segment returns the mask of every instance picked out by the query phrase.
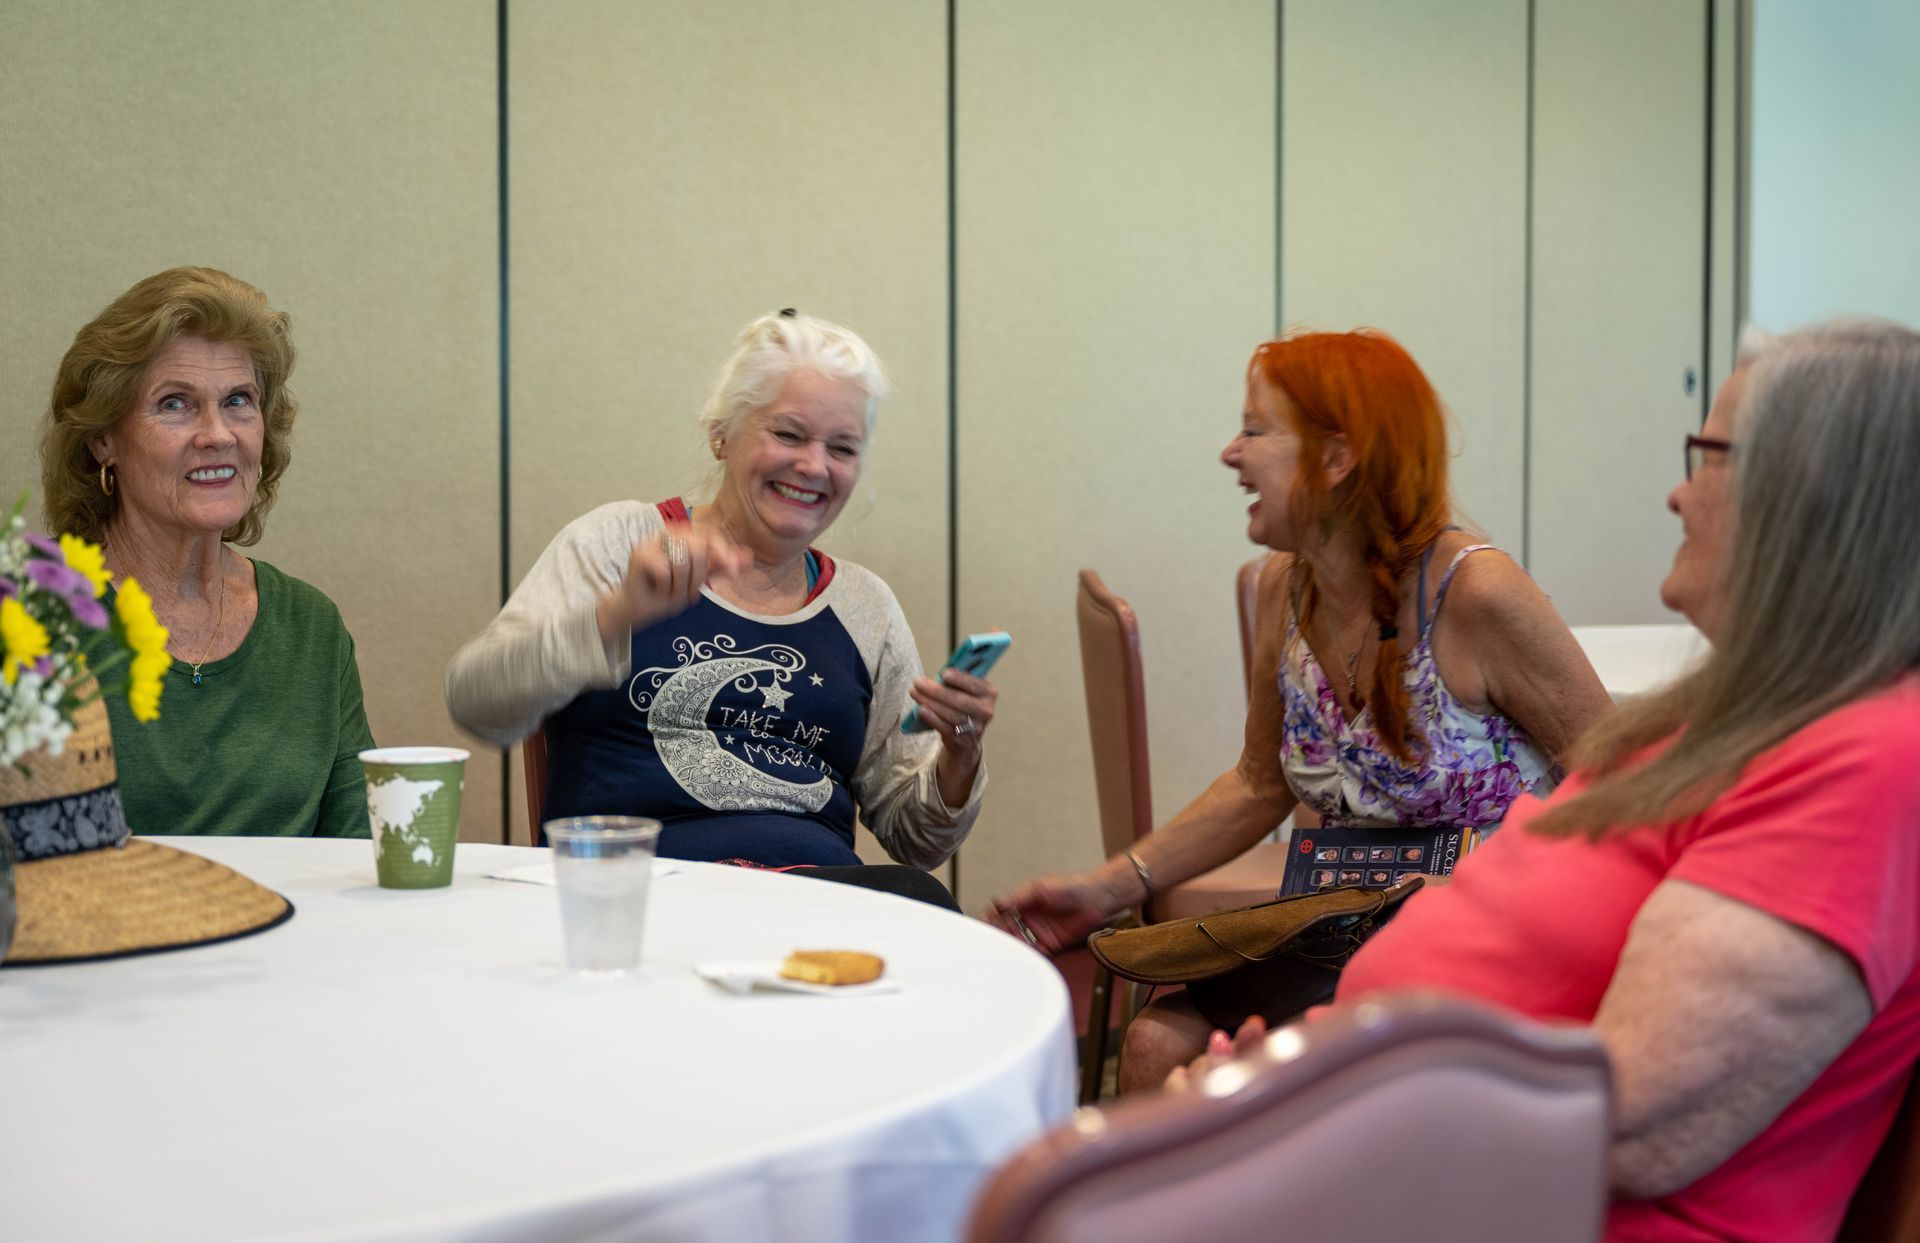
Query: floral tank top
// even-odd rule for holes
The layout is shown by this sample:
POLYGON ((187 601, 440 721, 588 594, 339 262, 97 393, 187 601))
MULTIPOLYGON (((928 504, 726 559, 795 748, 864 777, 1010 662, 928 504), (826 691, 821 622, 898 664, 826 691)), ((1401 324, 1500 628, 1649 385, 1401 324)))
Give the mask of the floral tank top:
POLYGON ((1502 821, 1511 802, 1525 792, 1545 797, 1561 775, 1517 723, 1502 714, 1478 715, 1466 709, 1452 696, 1437 672, 1431 649, 1432 625, 1462 558, 1493 546, 1479 543, 1459 550, 1446 568, 1430 614, 1425 606, 1426 562, 1422 563, 1418 597, 1419 636, 1404 662, 1410 721, 1425 742, 1411 763, 1400 760, 1383 746, 1366 708, 1348 722, 1327 676, 1299 634, 1297 617, 1290 612, 1279 681, 1284 716, 1282 766, 1290 786, 1303 805, 1319 813, 1330 827, 1413 825, 1487 829, 1502 821))

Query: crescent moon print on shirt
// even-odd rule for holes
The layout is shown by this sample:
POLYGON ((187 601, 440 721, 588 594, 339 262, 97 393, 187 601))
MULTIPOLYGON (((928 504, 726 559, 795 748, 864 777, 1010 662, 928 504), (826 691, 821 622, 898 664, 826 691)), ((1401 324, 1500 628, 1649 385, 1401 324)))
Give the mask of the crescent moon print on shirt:
MULTIPOLYGON (((707 641, 682 636, 672 642, 677 664, 639 669, 628 683, 628 701, 645 716, 663 766, 684 791, 704 806, 716 810, 821 810, 833 795, 834 784, 825 774, 812 781, 794 781, 775 774, 780 770, 823 770, 811 749, 822 731, 790 713, 789 700, 803 700, 803 693, 787 689, 808 662, 798 649, 779 643, 740 650, 731 635, 717 634, 707 641), (739 706, 716 705, 716 699, 730 689, 739 706)), ((817 674, 808 682, 820 686, 817 674)))

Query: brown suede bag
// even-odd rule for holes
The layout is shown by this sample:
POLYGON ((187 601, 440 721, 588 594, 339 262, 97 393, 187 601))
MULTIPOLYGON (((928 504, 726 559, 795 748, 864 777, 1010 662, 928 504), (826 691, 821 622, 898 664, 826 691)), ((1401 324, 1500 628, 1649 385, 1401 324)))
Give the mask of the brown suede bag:
POLYGON ((1386 889, 1343 888, 1280 898, 1269 902, 1203 916, 1131 928, 1101 930, 1086 942, 1093 955, 1116 976, 1150 985, 1190 984, 1214 979, 1248 966, 1290 957, 1335 972, 1405 898, 1420 888, 1424 879, 1414 876, 1386 889))

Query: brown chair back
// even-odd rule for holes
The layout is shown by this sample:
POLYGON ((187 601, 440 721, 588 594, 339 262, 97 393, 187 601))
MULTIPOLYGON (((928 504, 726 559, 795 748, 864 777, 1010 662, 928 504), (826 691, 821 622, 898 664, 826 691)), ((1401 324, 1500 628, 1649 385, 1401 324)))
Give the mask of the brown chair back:
POLYGON ((542 828, 542 813, 547 783, 547 751, 544 728, 538 728, 521 743, 530 839, 530 844, 537 847, 546 845, 542 828))
POLYGON ((1887 1137, 1852 1200, 1849 1210, 1835 1243, 1909 1243, 1920 1238, 1920 1075, 1915 1075, 1887 1137))
POLYGON ((1105 853, 1113 856, 1153 829, 1146 709, 1138 625, 1132 606, 1109 590, 1095 570, 1079 571, 1076 609, 1098 805, 1105 853))
POLYGON ((1261 1052, 1212 1071, 1199 1092, 1143 1094, 1079 1116, 1025 1147, 992 1176, 976 1202, 967 1237, 973 1243, 1162 1243, 1168 1239, 1415 1239, 1430 1243, 1525 1239, 1533 1243, 1595 1243, 1604 1224, 1611 1077, 1602 1047, 1589 1029, 1543 1025, 1433 994, 1402 994, 1359 1003, 1273 1034, 1261 1052))

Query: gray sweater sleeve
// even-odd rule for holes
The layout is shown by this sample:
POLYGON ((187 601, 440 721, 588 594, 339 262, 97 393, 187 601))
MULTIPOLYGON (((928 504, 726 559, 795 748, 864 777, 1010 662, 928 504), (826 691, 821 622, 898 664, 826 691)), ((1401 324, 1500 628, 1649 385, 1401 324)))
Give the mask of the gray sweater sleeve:
POLYGON ((902 609, 884 581, 861 567, 841 560, 837 565, 835 609, 865 659, 874 690, 861 757, 851 781, 862 819, 891 857, 902 863, 925 869, 939 865, 959 847, 977 819, 988 779, 984 757, 965 802, 958 808, 947 807, 939 792, 937 766, 940 743, 934 732, 902 734, 898 725, 911 704, 907 689, 921 671, 918 653, 902 609))
POLYGON ((455 654, 444 679, 449 713, 460 726, 497 745, 509 746, 531 734, 548 714, 566 705, 584 690, 617 686, 628 674, 630 643, 602 643, 595 614, 598 601, 621 583, 633 545, 657 535, 665 526, 654 505, 626 500, 605 505, 573 521, 552 540, 494 620, 455 654))

